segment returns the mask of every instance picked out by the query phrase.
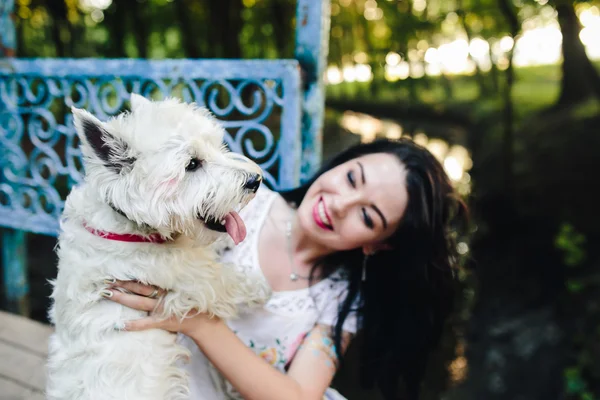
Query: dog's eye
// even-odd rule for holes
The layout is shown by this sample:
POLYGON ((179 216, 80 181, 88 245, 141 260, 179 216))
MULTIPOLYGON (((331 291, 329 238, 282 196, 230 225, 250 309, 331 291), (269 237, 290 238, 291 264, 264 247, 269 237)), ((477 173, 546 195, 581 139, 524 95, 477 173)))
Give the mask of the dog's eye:
POLYGON ((202 161, 196 158, 192 158, 186 167, 186 171, 191 172, 196 170, 202 165, 202 161))

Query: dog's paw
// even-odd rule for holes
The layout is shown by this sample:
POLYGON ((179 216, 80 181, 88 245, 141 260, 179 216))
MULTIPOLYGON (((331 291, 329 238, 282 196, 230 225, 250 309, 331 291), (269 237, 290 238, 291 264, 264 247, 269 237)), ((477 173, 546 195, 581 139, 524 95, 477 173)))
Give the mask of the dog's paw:
POLYGON ((233 287, 236 293, 236 303, 244 305, 251 308, 263 306, 271 296, 272 292, 266 280, 258 277, 249 276, 241 271, 231 269, 233 270, 235 275, 232 279, 231 287, 233 287))
POLYGON ((242 289, 244 296, 244 303, 247 307, 251 308, 255 308, 264 306, 273 293, 270 288, 266 282, 257 280, 249 283, 245 283, 242 289))
POLYGON ((239 310, 237 304, 230 301, 224 300, 226 301, 220 301, 210 305, 207 311, 208 314, 212 316, 213 315, 218 317, 221 319, 231 319, 237 317, 239 310))
POLYGON ((193 316, 194 310, 199 310, 196 312, 206 312, 208 300, 197 294, 194 297, 183 292, 170 291, 162 297, 161 301, 157 305, 157 309, 153 311, 154 317, 160 319, 167 319, 171 317, 174 317, 181 320, 188 317, 193 316))

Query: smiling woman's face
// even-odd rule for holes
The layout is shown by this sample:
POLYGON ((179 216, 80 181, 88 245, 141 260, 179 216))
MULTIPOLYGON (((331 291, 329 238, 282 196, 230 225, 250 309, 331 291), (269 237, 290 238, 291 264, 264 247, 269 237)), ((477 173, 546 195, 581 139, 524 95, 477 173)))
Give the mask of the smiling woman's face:
POLYGON ((298 209, 299 224, 304 233, 320 244, 334 251, 348 250, 381 243, 395 232, 405 211, 408 200, 406 185, 406 169, 395 156, 384 153, 377 153, 359 157, 342 164, 321 175, 310 187, 298 209))

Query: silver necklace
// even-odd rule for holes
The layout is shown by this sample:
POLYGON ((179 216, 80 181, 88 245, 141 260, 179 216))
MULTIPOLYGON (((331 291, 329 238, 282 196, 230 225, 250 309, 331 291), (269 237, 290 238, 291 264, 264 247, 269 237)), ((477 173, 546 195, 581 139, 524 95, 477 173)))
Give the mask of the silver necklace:
POLYGON ((291 281, 295 282, 299 279, 309 280, 309 277, 299 275, 296 271, 295 264, 293 259, 293 255, 291 242, 292 226, 292 222, 291 217, 286 223, 286 232, 287 246, 289 262, 290 262, 291 272, 289 277, 291 281))

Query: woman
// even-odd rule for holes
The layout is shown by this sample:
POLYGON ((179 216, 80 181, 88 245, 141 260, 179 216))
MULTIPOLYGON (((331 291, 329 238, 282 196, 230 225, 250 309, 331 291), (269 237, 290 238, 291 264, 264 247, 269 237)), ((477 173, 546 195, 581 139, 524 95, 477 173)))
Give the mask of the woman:
MULTIPOLYGON (((159 328, 181 333, 181 342, 192 351, 192 361, 187 365, 191 378, 192 398, 217 399, 241 397, 247 399, 320 399, 334 393, 328 388, 346 349, 358 329, 362 330, 361 353, 361 379, 367 387, 377 383, 386 398, 397 398, 398 379, 402 376, 409 398, 417 398, 428 352, 437 342, 451 302, 451 283, 456 260, 453 225, 464 214, 465 208, 454 191, 440 163, 426 150, 408 140, 380 140, 372 143, 357 145, 336 156, 308 182, 296 189, 278 194, 263 188, 241 214, 248 228, 246 240, 238 246, 224 250, 222 260, 245 270, 250 278, 270 289, 271 295, 264 307, 244 310, 239 318, 225 322, 202 314, 179 323, 175 320, 157 321, 150 317, 130 322, 125 329, 136 330, 159 328)), ((137 309, 151 311, 159 304, 151 295, 156 289, 133 282, 116 282, 115 288, 122 287, 133 294, 112 289, 112 300, 137 309)))

